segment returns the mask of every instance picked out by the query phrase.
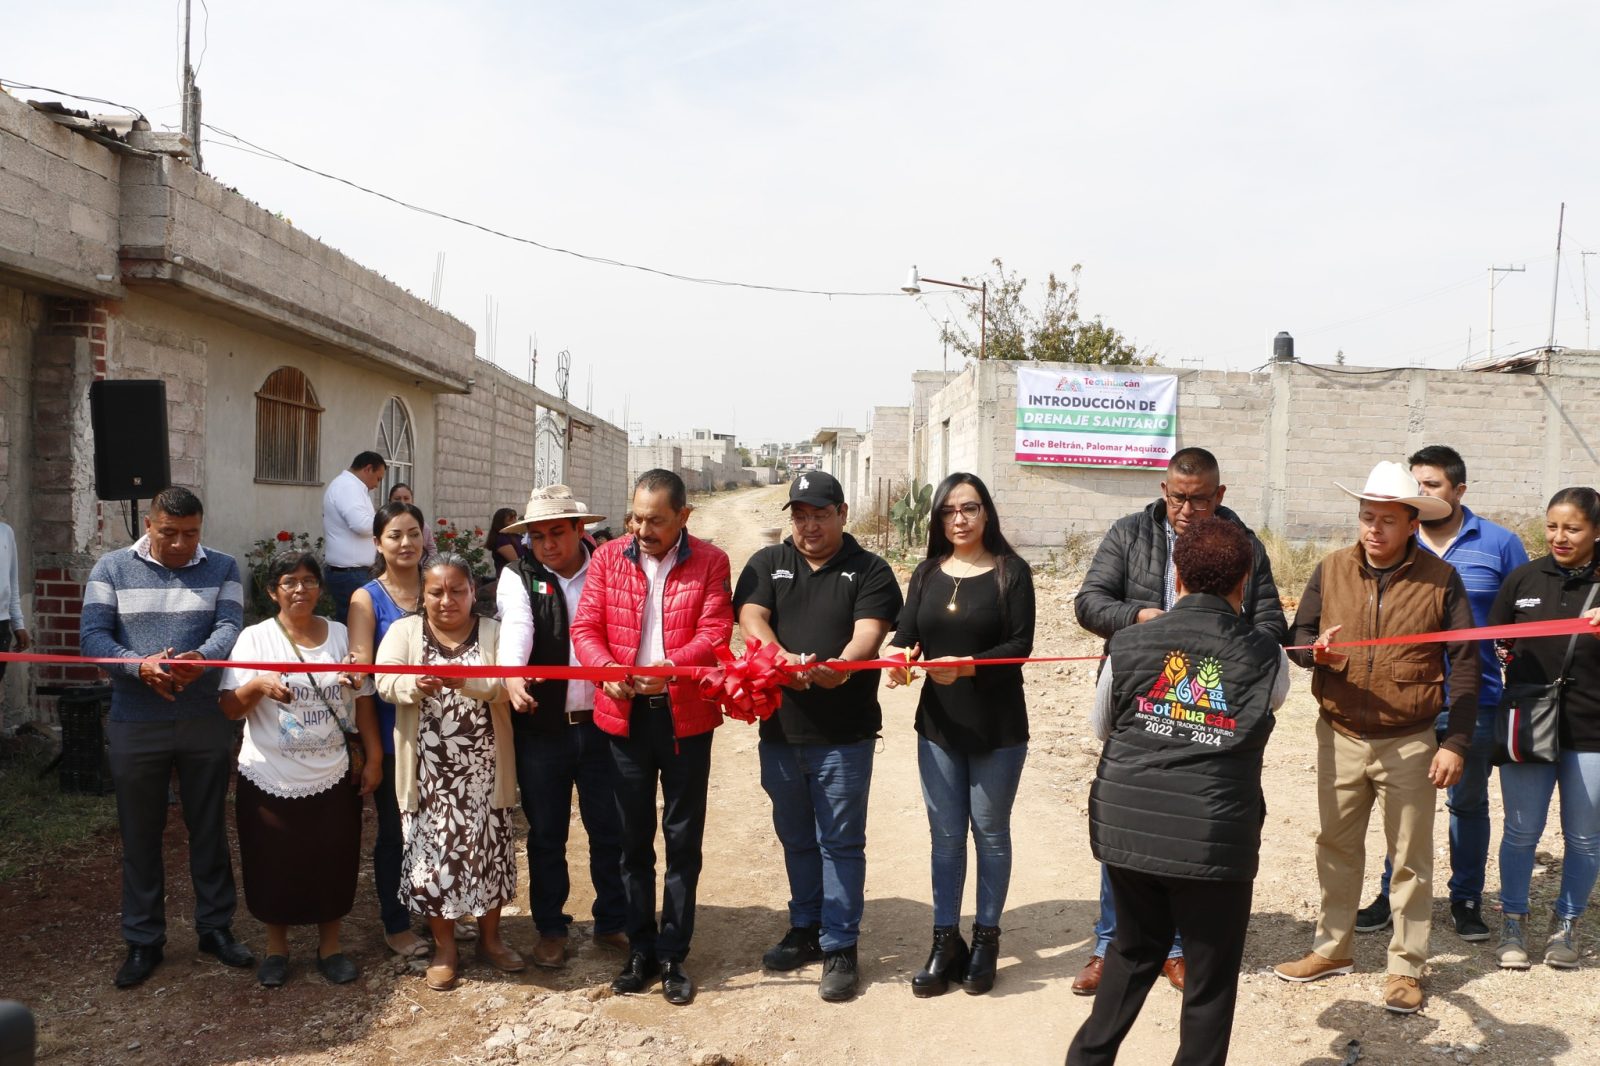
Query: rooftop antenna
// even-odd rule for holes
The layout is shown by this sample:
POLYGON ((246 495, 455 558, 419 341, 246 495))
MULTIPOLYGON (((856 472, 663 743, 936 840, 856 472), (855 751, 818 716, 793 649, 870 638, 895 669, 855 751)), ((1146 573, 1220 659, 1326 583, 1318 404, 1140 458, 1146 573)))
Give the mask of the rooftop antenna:
POLYGON ((1487 353, 1486 358, 1492 360, 1494 352, 1494 292, 1501 279, 1494 277, 1498 273, 1525 272, 1525 267, 1498 267, 1492 266, 1488 268, 1489 274, 1489 307, 1487 353))
POLYGON ((444 251, 437 252, 435 269, 433 274, 430 297, 430 301, 436 309, 440 306, 442 297, 442 290, 445 267, 446 255, 444 251))
POLYGON ((1580 260, 1582 271, 1584 298, 1585 335, 1585 349, 1591 349, 1590 330, 1589 287, 1587 279, 1587 258, 1596 254, 1592 251, 1580 251, 1580 260))
POLYGON ((492 363, 496 362, 499 307, 493 296, 486 294, 486 314, 484 340, 485 358, 492 363))
POLYGON ((1547 351, 1554 349, 1557 305, 1559 292, 1559 280, 1561 260, 1561 247, 1564 224, 1564 215, 1565 205, 1562 201, 1560 208, 1556 246, 1555 264, 1549 334, 1547 344, 1547 351))
POLYGON ((190 142, 194 167, 198 170, 202 168, 201 153, 201 107, 200 92, 195 82, 195 72, 190 61, 191 15, 192 0, 185 0, 183 22, 183 54, 181 88, 181 123, 183 133, 190 142))

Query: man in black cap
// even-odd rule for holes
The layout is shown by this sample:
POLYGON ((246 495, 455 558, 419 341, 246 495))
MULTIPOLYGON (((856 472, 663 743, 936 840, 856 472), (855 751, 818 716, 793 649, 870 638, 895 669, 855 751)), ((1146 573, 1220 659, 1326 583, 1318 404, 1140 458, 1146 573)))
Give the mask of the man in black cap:
POLYGON ((849 511, 838 481, 824 472, 804 472, 792 481, 788 503, 794 535, 753 555, 741 574, 733 600, 745 637, 777 644, 788 663, 817 665, 787 676, 779 710, 759 726, 762 785, 772 800, 774 826, 784 850, 791 893, 789 933, 762 958, 767 970, 789 971, 821 958, 824 964, 818 993, 827 1001, 847 1001, 857 990, 857 941, 864 904, 866 816, 874 750, 882 724, 877 670, 841 671, 827 667, 829 661, 874 659, 903 604, 899 586, 890 566, 845 532, 849 511))

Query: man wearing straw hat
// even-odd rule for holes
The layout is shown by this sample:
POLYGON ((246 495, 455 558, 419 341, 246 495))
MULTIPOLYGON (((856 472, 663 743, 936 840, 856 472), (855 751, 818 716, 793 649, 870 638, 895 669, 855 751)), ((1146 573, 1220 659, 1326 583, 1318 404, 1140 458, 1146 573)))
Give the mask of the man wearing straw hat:
POLYGON ((1419 979, 1429 954, 1435 792, 1459 780, 1476 722, 1479 664, 1475 642, 1411 643, 1340 649, 1329 644, 1472 628, 1473 617, 1464 584, 1455 567, 1417 546, 1418 523, 1449 516, 1449 502, 1422 494, 1406 467, 1386 461, 1376 464, 1361 491, 1337 486, 1358 501, 1359 541, 1325 558, 1314 571, 1296 612, 1293 641, 1310 649, 1290 652, 1294 662, 1313 671, 1312 690, 1319 702, 1317 779, 1320 828, 1316 851, 1321 903, 1312 951, 1274 970, 1283 981, 1306 982, 1354 971, 1351 947, 1364 870, 1366 830, 1375 802, 1382 812, 1386 841, 1394 866, 1391 890, 1394 928, 1389 948, 1384 1006, 1394 1013, 1415 1013, 1424 1001, 1419 979), (1450 679, 1447 727, 1436 737, 1434 723, 1442 708, 1447 665, 1450 679))
MULTIPOLYGON (((589 845, 590 876, 595 890, 593 941, 626 951, 625 902, 620 866, 620 827, 611 780, 610 744, 594 722, 595 685, 589 682, 539 679, 536 669, 526 678, 507 678, 506 685, 512 704, 517 774, 523 809, 529 824, 528 851, 531 912, 539 936, 531 958, 538 967, 559 968, 565 965, 571 916, 563 911, 570 891, 566 851, 574 787, 589 845)), ((590 549, 585 540, 585 524, 605 518, 588 512, 564 484, 533 489, 521 520, 505 526, 505 533, 526 531, 532 554, 506 567, 497 585, 496 602, 500 621, 499 662, 538 665, 579 665, 568 632, 588 575, 590 549)))

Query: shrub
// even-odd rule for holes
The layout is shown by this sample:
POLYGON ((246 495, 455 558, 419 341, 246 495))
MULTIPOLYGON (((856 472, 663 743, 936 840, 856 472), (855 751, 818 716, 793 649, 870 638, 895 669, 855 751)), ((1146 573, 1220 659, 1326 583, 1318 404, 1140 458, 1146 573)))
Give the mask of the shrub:
POLYGON ((459 528, 448 518, 439 517, 434 532, 438 553, 455 553, 466 559, 477 578, 491 577, 494 571, 484 540, 485 534, 481 527, 459 528))

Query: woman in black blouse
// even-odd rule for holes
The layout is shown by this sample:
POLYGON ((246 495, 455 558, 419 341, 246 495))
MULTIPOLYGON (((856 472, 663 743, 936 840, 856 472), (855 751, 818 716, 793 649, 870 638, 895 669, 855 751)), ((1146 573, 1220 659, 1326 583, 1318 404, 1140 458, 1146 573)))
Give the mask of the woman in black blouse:
MULTIPOLYGON (((922 665, 931 684, 923 687, 916 715, 920 777, 931 830, 934 939, 927 965, 912 980, 914 994, 923 997, 943 994, 954 980, 972 994, 986 993, 994 985, 1000 927, 1011 871, 1010 815, 1027 752, 1028 729, 1022 671, 1018 665, 974 667, 959 660, 1027 657, 1033 650, 1034 594, 1031 569, 1004 539, 990 494, 981 480, 970 473, 953 473, 940 484, 933 501, 927 556, 912 576, 894 642, 922 665), (977 909, 970 952, 958 929, 965 876, 969 824, 977 853, 977 909)), ((910 669, 890 673, 890 687, 910 681, 910 669)))

